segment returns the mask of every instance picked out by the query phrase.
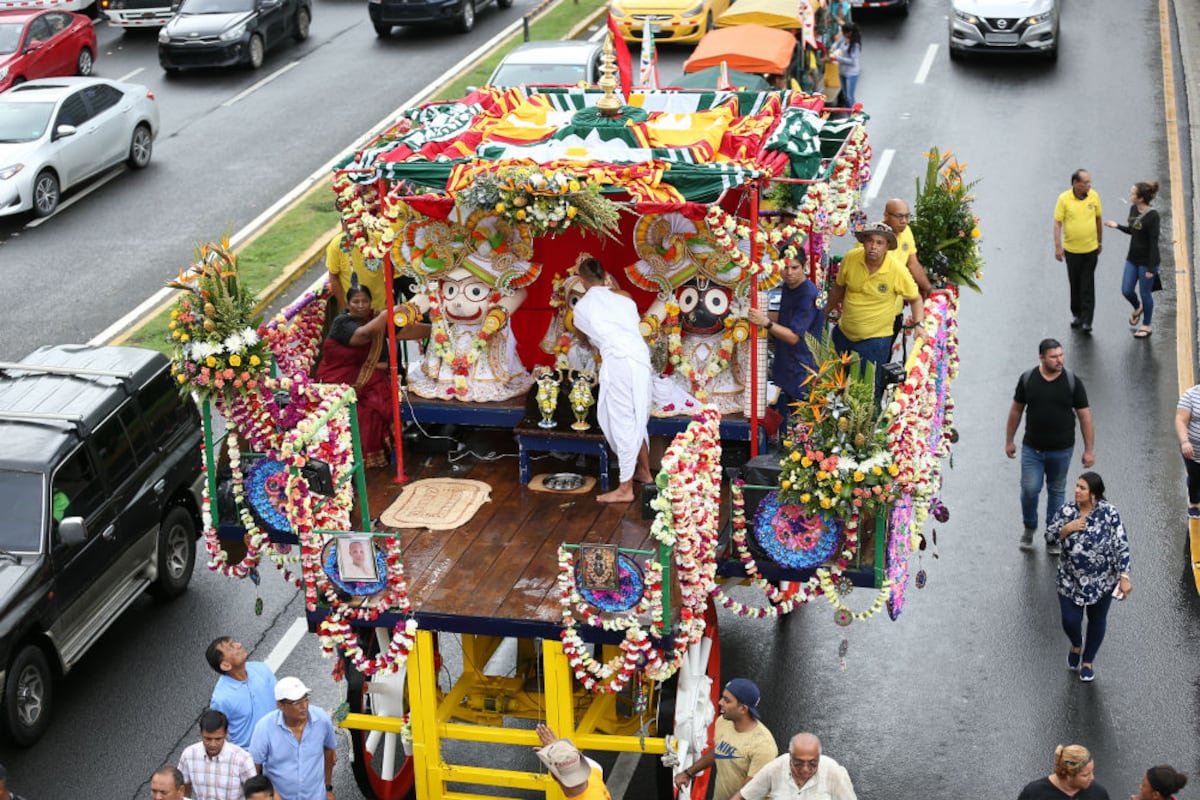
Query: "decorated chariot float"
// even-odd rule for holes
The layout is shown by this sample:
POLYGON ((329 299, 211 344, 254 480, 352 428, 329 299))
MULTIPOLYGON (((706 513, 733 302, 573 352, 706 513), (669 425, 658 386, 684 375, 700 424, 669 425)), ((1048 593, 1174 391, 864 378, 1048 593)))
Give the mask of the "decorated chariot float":
MULTIPOLYGON (((258 582, 270 563, 303 589, 309 620, 347 693, 337 720, 352 734, 355 777, 368 797, 469 798, 477 785, 560 794, 554 782, 522 752, 538 744, 533 722, 543 722, 584 750, 662 755, 661 794, 672 792, 671 776, 708 745, 721 672, 716 606, 744 616, 775 616, 815 600, 845 626, 886 608, 893 619, 902 611, 910 560, 928 515, 940 516, 941 465, 952 440, 950 386, 956 372, 956 285, 943 285, 925 301, 927 337, 881 405, 872 395, 873 376, 817 341, 818 366, 793 428, 776 431, 781 449, 767 456, 768 347, 745 314, 766 306, 787 247, 806 249, 812 280, 828 286, 830 241, 862 221, 857 208, 871 158, 863 112, 827 109, 823 97, 784 91, 650 91, 615 94, 610 67, 599 89, 536 87, 478 91, 463 99, 413 108, 398 125, 341 165, 332 181, 349 242, 416 284, 411 297, 387 297, 393 316, 382 351, 389 373, 395 470, 364 470, 356 388, 312 379, 326 325, 326 291, 316 287, 274 319, 259 325, 226 245, 207 246, 177 284, 186 289, 171 316, 180 388, 200 395, 206 418, 206 538, 212 570, 258 582), (581 288, 572 268, 580 252, 593 253, 638 301, 658 372, 650 433, 665 442, 647 505, 604 506, 585 493, 594 476, 554 475, 532 491, 530 458, 548 451, 585 454, 608 480, 608 452, 591 408, 597 356, 571 323, 581 288), (518 461, 428 456, 402 434, 444 422, 517 442, 518 461), (431 326, 424 347, 406 359, 396 332, 417 323, 431 326), (739 577, 762 592, 758 605, 726 595, 729 577, 739 577), (492 755, 459 760, 463 741, 492 755), (875 592, 864 603, 854 586, 875 592)), ((700 800, 708 784, 698 779, 690 793, 700 800)))

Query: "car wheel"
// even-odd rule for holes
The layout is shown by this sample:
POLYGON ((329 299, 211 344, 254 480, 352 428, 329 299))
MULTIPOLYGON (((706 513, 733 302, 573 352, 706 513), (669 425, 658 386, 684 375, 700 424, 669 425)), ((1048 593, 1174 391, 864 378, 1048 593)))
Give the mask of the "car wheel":
POLYGON ((303 42, 308 38, 310 33, 311 15, 309 9, 303 7, 297 12, 296 21, 296 26, 294 36, 295 42, 303 42))
POLYGON ((709 11, 706 17, 704 29, 706 33, 711 32, 714 28, 714 20, 713 15, 711 11, 709 11))
POLYGON ((148 165, 151 158, 153 146, 153 138, 149 127, 145 124, 139 124, 133 132, 127 162, 132 169, 142 169, 148 165))
POLYGON ((513 4, 513 0, 497 0, 497 7, 501 9, 506 9, 510 8, 513 4))
POLYGON ((58 206, 60 199, 60 185, 59 180, 54 172, 50 170, 40 172, 35 180, 33 191, 33 210, 35 215, 39 217, 45 217, 54 213, 58 206))
POLYGON ((473 30, 475 22, 475 9, 473 0, 462 0, 462 9, 458 18, 457 25, 458 30, 462 33, 469 33, 473 30))
POLYGON ((247 50, 248 50, 247 65, 252 70, 257 70, 263 65, 265 51, 263 39, 259 34, 253 34, 249 42, 247 50))
POLYGON ((961 61, 963 58, 963 52, 950 46, 948 50, 951 61, 961 61))
POLYGON ((373 25, 377 37, 384 38, 389 37, 392 29, 392 26, 388 24, 380 22, 374 22, 373 25))
POLYGON ((907 17, 909 10, 910 4, 910 0, 904 0, 897 9, 898 16, 907 17))
POLYGON ((52 705, 53 677, 44 652, 36 645, 25 645, 17 654, 8 670, 3 697, 3 726, 5 737, 15 744, 25 747, 33 744, 43 735, 49 724, 52 705))
POLYGON ((150 594, 158 599, 170 599, 178 596, 186 590, 194 569, 196 554, 196 541, 194 520, 186 508, 176 506, 169 511, 163 520, 158 537, 157 580, 149 589, 150 594))
POLYGON ((82 76, 88 76, 92 74, 94 63, 94 59, 93 55, 87 47, 81 49, 77 61, 77 75, 82 76))
POLYGON ((13 79, 11 86, 17 86, 26 82, 26 78, 18 76, 13 79))

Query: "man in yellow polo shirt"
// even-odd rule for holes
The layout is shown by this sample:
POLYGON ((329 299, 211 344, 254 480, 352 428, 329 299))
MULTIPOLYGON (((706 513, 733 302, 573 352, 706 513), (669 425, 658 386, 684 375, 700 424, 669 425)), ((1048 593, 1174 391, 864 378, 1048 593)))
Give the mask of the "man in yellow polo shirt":
POLYGON ((830 292, 828 309, 842 308, 841 318, 832 333, 833 342, 839 352, 851 351, 879 367, 888 361, 891 350, 896 298, 901 297, 910 308, 916 334, 923 336, 923 306, 917 286, 905 263, 893 255, 897 248, 897 236, 885 222, 865 227, 854 234, 863 247, 850 250, 843 258, 835 283, 830 292))
POLYGON ((1103 226, 1101 201, 1097 193, 1091 187, 1090 173, 1080 168, 1071 175, 1071 188, 1059 195, 1055 206, 1053 236, 1056 260, 1066 264, 1070 288, 1070 306, 1073 317, 1070 327, 1080 328, 1087 333, 1091 333, 1095 303, 1094 275, 1102 245, 1103 226))

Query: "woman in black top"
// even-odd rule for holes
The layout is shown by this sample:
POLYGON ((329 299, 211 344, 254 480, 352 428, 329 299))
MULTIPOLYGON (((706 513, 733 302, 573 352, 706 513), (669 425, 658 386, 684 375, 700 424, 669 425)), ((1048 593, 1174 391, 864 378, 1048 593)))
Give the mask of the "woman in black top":
POLYGON ((1148 339, 1152 332, 1151 321, 1153 310, 1153 292, 1160 263, 1159 246, 1160 220, 1158 212, 1150 207, 1159 189, 1159 182, 1138 182, 1131 188, 1130 195, 1131 206, 1127 226, 1110 220, 1103 223, 1108 227, 1117 229, 1131 236, 1122 283, 1122 293, 1134 309, 1129 319, 1129 325, 1134 326, 1142 323, 1133 334, 1135 338, 1148 339), (1140 292, 1140 299, 1134 291, 1135 283, 1140 292))
POLYGON ((1188 783, 1188 776, 1167 765, 1160 765, 1151 768, 1145 772, 1140 788, 1139 794, 1131 796, 1130 800, 1175 800, 1176 793, 1188 783))
POLYGON ((1095 766, 1090 752, 1084 746, 1074 744, 1065 746, 1060 745, 1056 748, 1054 772, 1048 776, 1028 783, 1019 794, 1018 800, 1110 800, 1107 791, 1093 779, 1095 766))

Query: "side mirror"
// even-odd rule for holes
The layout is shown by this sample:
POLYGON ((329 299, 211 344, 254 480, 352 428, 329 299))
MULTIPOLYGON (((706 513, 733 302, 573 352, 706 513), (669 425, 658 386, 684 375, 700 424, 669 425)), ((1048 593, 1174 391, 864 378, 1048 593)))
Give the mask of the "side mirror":
POLYGON ((56 140, 72 136, 77 133, 77 129, 75 125, 61 124, 56 127, 54 137, 56 140))
POLYGON ((87 541, 87 532, 86 525, 82 517, 66 517, 59 523, 58 532, 59 543, 64 546, 74 546, 81 545, 87 541))
POLYGON ((43 44, 41 41, 35 41, 29 43, 25 49, 25 53, 30 53, 35 51, 41 48, 43 44))

